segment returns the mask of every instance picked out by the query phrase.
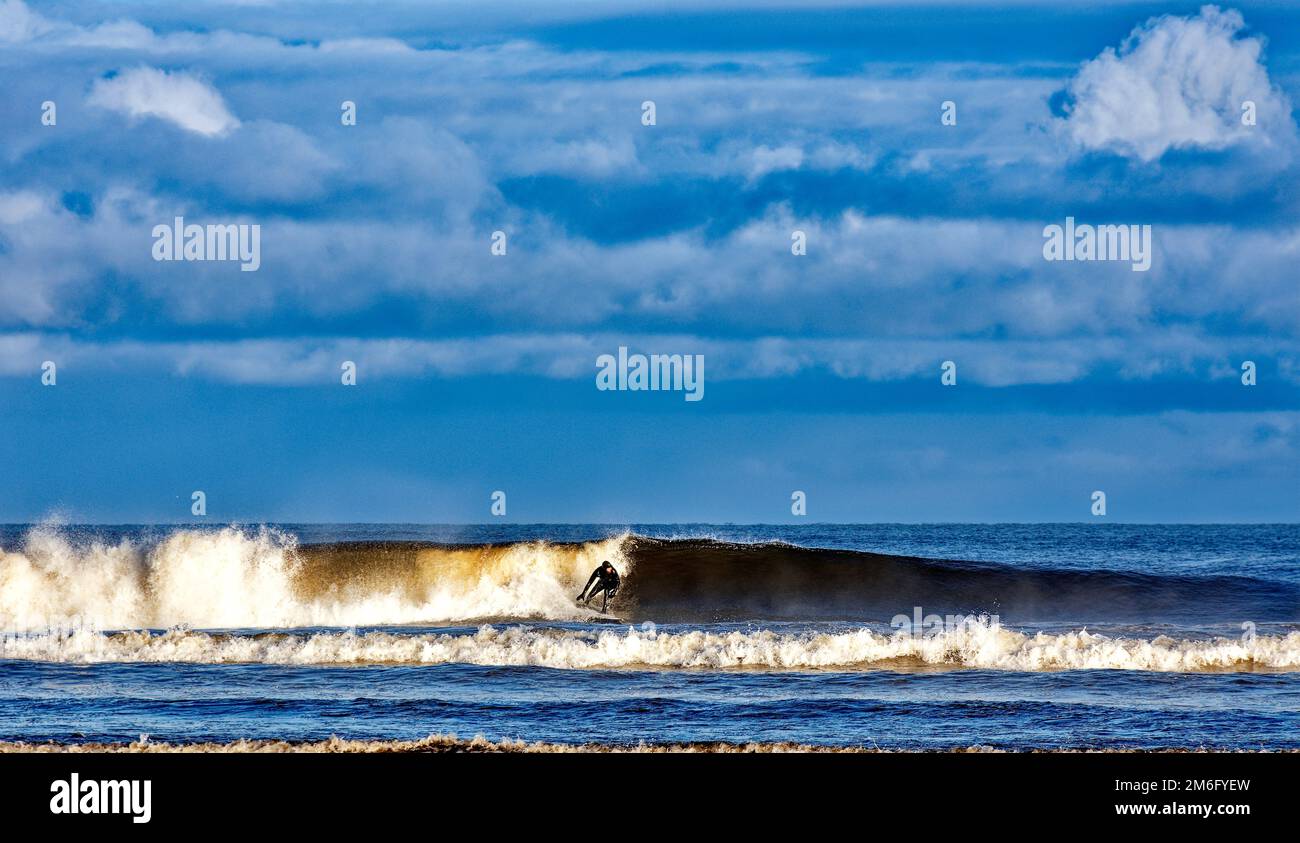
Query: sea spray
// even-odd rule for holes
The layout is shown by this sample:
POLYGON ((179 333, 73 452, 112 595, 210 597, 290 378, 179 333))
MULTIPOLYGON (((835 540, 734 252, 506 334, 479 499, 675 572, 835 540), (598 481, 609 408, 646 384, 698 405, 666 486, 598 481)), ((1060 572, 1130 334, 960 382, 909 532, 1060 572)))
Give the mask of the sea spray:
POLYGON ((292 535, 268 527, 249 531, 232 527, 218 530, 177 530, 156 543, 137 541, 77 543, 52 527, 32 530, 20 549, 0 549, 0 630, 17 631, 83 626, 90 629, 167 628, 282 628, 443 622, 498 617, 578 620, 593 615, 572 599, 595 565, 608 558, 626 574, 632 566, 621 554, 621 538, 569 545, 538 541, 505 545, 458 548, 416 547, 393 564, 382 553, 369 554, 353 565, 346 553, 305 555, 292 535))
POLYGON ((164 632, 132 631, 106 634, 85 630, 68 635, 11 635, 0 638, 0 658, 52 662, 89 663, 121 662, 252 663, 290 665, 399 664, 416 665, 463 664, 589 670, 627 668, 730 670, 734 669, 859 671, 927 666, 1023 671, 1118 670, 1173 672, 1300 671, 1300 631, 1253 637, 1192 639, 1120 637, 1079 630, 1057 633, 1015 631, 987 619, 926 637, 861 628, 839 632, 779 632, 771 630, 644 630, 633 627, 601 632, 516 625, 482 627, 470 633, 372 631, 360 634, 353 632, 226 634, 177 629, 164 632))

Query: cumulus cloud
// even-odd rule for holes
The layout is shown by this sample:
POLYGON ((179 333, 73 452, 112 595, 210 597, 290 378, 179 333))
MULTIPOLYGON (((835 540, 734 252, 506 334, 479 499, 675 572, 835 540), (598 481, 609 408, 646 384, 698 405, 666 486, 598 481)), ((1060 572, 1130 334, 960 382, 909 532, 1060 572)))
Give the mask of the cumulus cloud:
POLYGON ((784 170, 798 169, 802 165, 804 158, 802 149, 792 145, 784 145, 776 148, 760 145, 751 152, 752 162, 748 175, 751 180, 756 180, 769 173, 784 170))
POLYGON ((1206 5, 1193 17, 1164 16, 1153 18, 1133 31, 1118 49, 1109 48, 1084 65, 1067 88, 1071 98, 1065 122, 1070 136, 1083 149, 1111 151, 1150 163, 1171 149, 1188 148, 1219 150, 1252 139, 1266 140, 1291 129, 1290 106, 1284 94, 1272 85, 1261 59, 1263 40, 1241 35, 1246 23, 1239 12, 1206 5), (1255 102, 1257 126, 1242 125, 1243 102, 1255 102))
MULTIPOLYGON (((623 329, 694 333, 693 342, 768 337, 744 359, 794 373, 808 365, 855 377, 909 376, 951 346, 944 339, 983 337, 1011 354, 963 364, 963 374, 989 383, 1022 382, 1029 369, 1015 358, 1060 343, 1035 378, 1056 381, 1092 372, 1094 342, 1170 334, 1178 325, 1203 322, 1226 337, 1293 336, 1300 308, 1289 281, 1300 238, 1289 206, 1274 211, 1275 167, 1243 187, 1250 160, 1165 168, 1150 179, 1077 177, 1035 117, 1058 79, 1016 66, 928 66, 909 75, 874 67, 842 74, 808 72, 805 61, 757 52, 723 74, 711 69, 722 58, 554 49, 533 42, 382 50, 364 64, 350 53, 215 29, 162 34, 122 21, 71 33, 65 23, 30 47, 44 71, 18 74, 22 103, 64 98, 106 68, 145 65, 96 84, 91 97, 112 108, 51 131, 35 123, 1 147, 14 182, 0 193, 0 328, 71 331, 110 323, 119 335, 150 339, 160 322, 199 328, 196 336, 409 336, 423 331, 485 338, 516 331, 595 334, 623 329), (1140 284, 1125 264, 1046 263, 1040 234, 1063 194, 1089 205, 1075 214, 1094 223, 1129 221, 1126 200, 1180 209, 1170 221, 1156 214, 1156 264, 1140 284), (150 229, 179 215, 200 223, 245 221, 263 225, 264 269, 251 279, 227 262, 173 263, 152 261, 150 229), (170 120, 188 132, 117 132, 118 112, 170 120), (1263 182, 1269 189, 1249 224, 1234 225, 1235 200, 1263 182), (875 346, 783 345, 781 337, 873 337, 875 346), (963 102, 961 131, 939 129, 936 104, 950 97, 963 102), (358 128, 339 127, 333 106, 343 95, 363 104, 358 128), (235 80, 242 125, 205 80, 235 80), (638 105, 648 96, 661 100, 661 126, 642 127, 638 105), (511 234, 508 260, 490 256, 486 237, 497 228, 511 234), (796 260, 788 252, 795 228, 808 234, 809 252, 796 260), (204 141, 223 126, 239 126, 238 144, 204 141)), ((1156 18, 1077 79, 1071 131, 1096 128, 1103 71, 1204 93, 1248 44, 1247 65, 1262 74, 1257 40, 1240 37, 1240 15, 1207 9, 1194 18, 1156 18), (1185 74, 1164 67, 1175 53, 1183 58, 1185 74), (1223 48, 1188 50, 1170 38, 1223 48)), ((285 350, 285 368, 325 372, 335 355, 285 350)), ((1253 339, 1241 348, 1262 356, 1270 346, 1253 339)), ((526 372, 527 356, 500 358, 526 372)), ((192 357, 188 372, 218 367, 192 357)), ((1108 370, 1133 365, 1115 352, 1108 370)), ((1261 134, 1272 119, 1261 105, 1261 134)))
MULTIPOLYGON (((714 336, 871 336, 894 341, 976 336, 1089 343, 1091 338, 1161 334, 1178 325, 1206 321, 1224 336, 1294 335, 1300 309, 1290 278, 1300 241, 1297 227, 1239 230, 1228 226, 1162 225, 1156 229, 1153 268, 1137 283, 1128 263, 1047 262, 1042 259, 1042 225, 1024 221, 915 219, 848 212, 833 218, 803 219, 780 207, 719 237, 693 230, 623 242, 601 243, 568 234, 541 215, 502 210, 492 202, 484 175, 469 175, 464 185, 449 180, 445 197, 426 196, 419 216, 286 218, 276 214, 215 214, 200 201, 121 188, 94 195, 91 212, 70 209, 59 194, 33 191, 0 192, 0 326, 67 330, 113 317, 119 330, 151 330, 146 313, 188 325, 256 333, 451 330, 461 334, 527 330, 595 332, 633 323, 654 331, 692 331, 714 336), (151 257, 151 228, 181 215, 194 222, 261 223, 263 268, 250 280, 232 262, 157 262, 151 257), (490 225, 512 232, 509 260, 493 257, 486 246, 490 225), (439 205, 469 205, 486 195, 487 222, 438 211, 439 205), (805 230, 810 252, 797 260, 789 255, 790 231, 805 230), (1215 266, 1213 283, 1207 283, 1205 267, 1215 266)), ((393 182, 421 167, 419 158, 403 163, 390 175, 393 182)))
POLYGON ((760 144, 747 152, 749 164, 746 174, 747 180, 752 184, 770 173, 804 169, 818 171, 832 171, 844 168, 868 170, 876 163, 872 151, 833 141, 823 141, 807 147, 796 143, 785 143, 775 146, 760 144))
POLYGON ((49 20, 32 11, 20 0, 4 0, 0 5, 0 43, 20 43, 33 39, 50 31, 55 27, 49 20))
POLYGON ((221 136, 238 127, 241 123, 228 109, 221 95, 216 89, 196 77, 181 71, 168 71, 147 67, 139 67, 95 82, 88 100, 90 104, 125 114, 133 118, 154 117, 168 121, 188 131, 209 137, 221 136))

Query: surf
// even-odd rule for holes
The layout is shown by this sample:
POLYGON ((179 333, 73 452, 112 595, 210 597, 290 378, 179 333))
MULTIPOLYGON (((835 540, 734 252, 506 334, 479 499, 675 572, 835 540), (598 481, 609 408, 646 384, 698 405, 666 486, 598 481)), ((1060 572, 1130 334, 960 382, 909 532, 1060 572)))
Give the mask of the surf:
POLYGON ((467 632, 324 631, 305 633, 230 634, 189 630, 51 633, 0 637, 0 659, 69 663, 160 663, 313 665, 469 665, 580 670, 645 669, 653 670, 900 671, 935 668, 1038 672, 1089 670, 1116 670, 1170 673, 1239 672, 1287 672, 1300 670, 1300 631, 1249 638, 1143 638, 1078 631, 1027 633, 985 620, 933 635, 915 636, 862 628, 831 632, 787 632, 757 629, 717 631, 706 629, 671 631, 634 627, 603 631, 490 624, 467 632))
POLYGON ((1114 570, 1072 570, 924 558, 773 543, 746 544, 695 538, 660 539, 625 533, 588 541, 556 542, 542 540, 464 545, 389 540, 301 544, 292 532, 269 527, 177 528, 110 542, 64 528, 45 526, 30 529, 17 546, 0 548, 0 630, 19 631, 49 628, 136 629, 272 629, 454 623, 493 620, 584 621, 600 616, 573 600, 594 568, 608 558, 624 578, 610 613, 632 622, 829 621, 882 622, 923 609, 926 615, 997 615, 1011 624, 1062 622, 1081 626, 1120 623, 1189 626, 1300 621, 1300 586, 1242 576, 1166 576, 1114 570))
POLYGON ((540 541, 499 545, 451 547, 397 542, 300 547, 292 534, 265 527, 259 529, 177 530, 157 540, 77 541, 58 529, 41 527, 30 531, 20 549, 0 549, 0 630, 30 630, 50 627, 107 629, 188 627, 209 628, 282 628, 444 622, 488 618, 581 619, 594 613, 576 606, 573 599, 593 568, 607 558, 626 573, 634 564, 621 553, 622 538, 578 544, 556 544, 540 541))

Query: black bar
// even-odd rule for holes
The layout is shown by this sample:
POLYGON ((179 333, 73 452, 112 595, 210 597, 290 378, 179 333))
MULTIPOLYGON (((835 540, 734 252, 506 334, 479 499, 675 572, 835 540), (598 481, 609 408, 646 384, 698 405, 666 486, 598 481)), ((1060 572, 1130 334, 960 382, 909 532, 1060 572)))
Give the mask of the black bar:
POLYGON ((1290 816, 1299 757, 1294 754, 1238 753, 1130 753, 614 754, 214 754, 37 753, 0 755, 0 782, 9 818, 46 828, 110 826, 131 831, 304 830, 375 832, 412 823, 434 835, 484 832, 607 834, 699 831, 704 828, 772 834, 785 822, 846 825, 864 835, 886 834, 886 824, 914 823, 918 832, 940 828, 1065 833, 1092 827, 1197 827, 1222 829, 1259 821, 1277 823, 1290 816), (150 822, 134 824, 130 814, 55 814, 50 811, 52 782, 69 781, 74 772, 81 781, 150 780, 150 822), (1138 806, 1212 806, 1209 817, 1184 813, 1137 816, 1117 813, 1138 806), (1219 789, 1224 781, 1246 782, 1245 789, 1219 789), (1132 788, 1135 781, 1156 783, 1148 793, 1132 788))

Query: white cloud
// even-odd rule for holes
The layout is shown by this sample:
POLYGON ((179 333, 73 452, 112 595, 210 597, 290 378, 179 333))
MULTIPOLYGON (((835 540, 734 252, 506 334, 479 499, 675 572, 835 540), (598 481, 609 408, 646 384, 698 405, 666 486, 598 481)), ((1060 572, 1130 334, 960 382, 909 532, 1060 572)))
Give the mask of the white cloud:
POLYGON ((32 11, 20 0, 4 0, 0 5, 0 43, 23 43, 44 34, 55 28, 49 20, 32 11))
POLYGON ((748 152, 749 164, 746 174, 748 181, 753 183, 774 172, 805 169, 819 171, 831 171, 843 168, 850 168, 867 171, 875 164, 875 154, 871 151, 831 140, 809 145, 807 149, 801 144, 785 143, 778 146, 759 145, 748 152))
POLYGON ((1265 141, 1280 134, 1291 135, 1290 107, 1284 95, 1272 85, 1261 59, 1263 40, 1241 35, 1246 23, 1239 12, 1206 5, 1193 17, 1159 16, 1136 28, 1118 49, 1109 48, 1085 64, 1067 88, 1072 100, 1065 123, 1069 136, 1085 150, 1106 150, 1151 162, 1171 149, 1188 148, 1218 150, 1253 139, 1265 141), (1242 105, 1247 99, 1257 104, 1257 126, 1242 125, 1242 105))
POLYGON ((642 168, 637 159, 636 147, 628 135, 614 137, 577 139, 564 141, 544 141, 520 148, 511 163, 518 173, 533 173, 563 174, 581 178, 604 178, 641 173, 642 168))
POLYGON ((135 117, 151 116, 166 120, 188 131, 210 137, 222 135, 238 127, 241 123, 228 109, 220 93, 214 88, 196 77, 180 71, 170 72, 148 67, 142 67, 125 71, 111 78, 96 80, 89 97, 88 103, 135 117))
MULTIPOLYGON (((267 212, 234 216, 215 211, 200 198, 150 194, 123 184, 95 195, 91 214, 66 209, 58 193, 27 190, 0 194, 0 326, 66 330, 116 317, 131 323, 148 311, 185 325, 262 327, 276 322, 326 320, 336 331, 354 315, 364 326, 376 309, 398 303, 409 318, 432 329, 590 331, 635 321, 650 330, 689 330, 711 335, 833 335, 907 339, 981 336, 1031 340, 1162 334, 1177 324, 1212 323, 1227 335, 1294 334, 1300 310, 1290 271, 1300 250, 1300 229, 1161 224, 1156 228, 1153 267, 1138 284, 1128 263, 1050 263, 1043 260, 1041 222, 868 216, 852 211, 829 218, 804 218, 782 205, 720 237, 695 229, 627 242, 601 243, 567 233, 546 216, 499 207, 472 157, 444 159, 435 183, 447 192, 419 188, 421 216, 365 214, 298 219, 267 212), (150 230, 178 215, 200 222, 245 222, 262 224, 263 267, 251 285, 230 262, 169 263, 152 260, 150 230), (490 256, 486 236, 496 226, 512 233, 510 260, 490 256), (792 258, 790 232, 798 227, 808 234, 808 256, 792 258), (488 222, 462 210, 478 206, 488 222)), ((367 173, 348 185, 415 183, 426 157, 402 153, 426 144, 394 143, 387 174, 367 173)), ((218 157, 208 165, 216 172, 251 177, 218 157)), ((351 178, 351 158, 337 163, 338 178, 351 178)), ((361 145, 364 157, 377 162, 383 149, 361 145)), ((240 135, 260 128, 253 120, 240 135)))
POLYGON ((797 169, 802 165, 804 158, 802 149, 792 145, 785 145, 774 148, 764 145, 760 145, 752 151, 752 162, 748 175, 751 180, 757 180, 772 172, 797 169))
MULTIPOLYGON (((994 387, 1071 382, 1100 371, 1118 371, 1121 380, 1140 382, 1169 375, 1232 382, 1241 374, 1234 366, 1224 366, 1236 342, 1179 330, 1165 335, 1103 339, 1083 344, 1071 341, 800 339, 773 337, 718 339, 689 334, 548 333, 496 334, 459 339, 311 337, 242 339, 230 341, 150 342, 127 340, 102 343, 77 340, 67 335, 31 332, 0 334, 0 377, 34 377, 44 359, 85 371, 115 370, 156 371, 235 384, 298 385, 336 383, 342 360, 354 360, 367 379, 450 378, 513 373, 561 379, 594 379, 596 356, 628 345, 634 352, 704 354, 711 380, 782 378, 814 371, 830 372, 841 378, 881 382, 938 377, 940 360, 957 360, 962 382, 994 387)), ((1283 380, 1296 383, 1300 344, 1253 339, 1261 347, 1267 346, 1283 380)))
POLYGON ((38 194, 30 191, 20 191, 13 193, 0 194, 0 226, 12 226, 24 223, 38 216, 46 210, 47 204, 45 198, 38 194))

